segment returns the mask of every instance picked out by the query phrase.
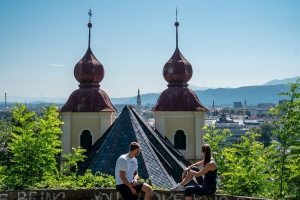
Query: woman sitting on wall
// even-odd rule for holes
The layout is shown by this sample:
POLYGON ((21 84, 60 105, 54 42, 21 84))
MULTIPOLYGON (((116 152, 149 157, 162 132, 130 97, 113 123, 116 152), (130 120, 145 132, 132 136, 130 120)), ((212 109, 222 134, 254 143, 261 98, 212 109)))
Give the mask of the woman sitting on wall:
POLYGON ((209 145, 205 143, 202 147, 202 154, 204 157, 204 159, 192 165, 187 168, 185 168, 182 177, 182 182, 177 185, 173 188, 170 189, 174 191, 183 190, 184 190, 186 200, 191 200, 192 198, 192 193, 200 195, 207 195, 214 194, 216 191, 217 175, 217 167, 215 162, 212 156, 211 155, 211 149, 209 145), (187 186, 185 189, 184 186, 185 185, 192 180, 194 176, 195 176, 199 185, 193 186, 187 186), (197 168, 203 165, 203 169, 201 171, 197 168), (203 174, 204 176, 204 181, 202 178, 203 174))

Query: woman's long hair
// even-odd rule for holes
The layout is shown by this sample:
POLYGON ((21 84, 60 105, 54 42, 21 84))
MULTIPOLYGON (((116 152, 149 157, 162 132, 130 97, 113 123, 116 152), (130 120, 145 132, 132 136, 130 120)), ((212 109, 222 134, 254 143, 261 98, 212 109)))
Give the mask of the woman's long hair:
POLYGON ((209 163, 211 159, 211 153, 212 155, 211 150, 211 149, 209 145, 207 144, 203 144, 202 148, 202 152, 204 152, 205 159, 204 157, 204 163, 203 167, 204 166, 208 163, 209 163))

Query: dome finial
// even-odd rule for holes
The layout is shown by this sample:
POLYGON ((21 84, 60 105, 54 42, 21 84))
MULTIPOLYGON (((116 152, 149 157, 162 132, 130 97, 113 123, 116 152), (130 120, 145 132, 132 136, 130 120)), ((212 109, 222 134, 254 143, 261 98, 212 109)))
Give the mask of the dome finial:
POLYGON ((179 22, 177 22, 177 6, 176 8, 176 20, 175 24, 176 28, 176 49, 178 49, 178 30, 179 22))
POLYGON ((90 30, 92 26, 91 20, 92 14, 91 10, 90 8, 88 13, 89 17, 89 21, 88 25, 89 29, 89 35, 88 48, 90 48, 90 36, 91 38, 90 34, 91 36, 90 32, 92 32, 90 30))
POLYGON ((89 17, 89 23, 91 23, 91 17, 92 15, 91 8, 90 8, 88 13, 89 17))
POLYGON ((177 6, 176 8, 176 23, 177 21, 177 6))

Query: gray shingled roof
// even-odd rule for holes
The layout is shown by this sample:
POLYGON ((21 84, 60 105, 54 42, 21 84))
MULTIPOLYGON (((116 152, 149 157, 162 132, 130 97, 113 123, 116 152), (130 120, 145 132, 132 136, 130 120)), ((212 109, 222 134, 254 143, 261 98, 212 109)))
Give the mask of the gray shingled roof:
MULTIPOLYGON (((144 119, 132 106, 126 105, 120 115, 112 125, 105 133, 105 134, 96 141, 84 162, 79 165, 79 174, 83 174, 87 169, 91 169, 93 173, 99 171, 106 174, 114 175, 116 162, 119 156, 128 152, 130 143, 134 141, 138 142, 141 146, 142 151, 138 157, 137 155, 138 165, 139 165, 138 170, 139 176, 145 179, 151 178, 151 184, 160 187, 164 186, 168 188, 173 187, 177 182, 181 182, 181 176, 183 168, 191 164, 187 161, 186 161, 182 154, 176 150, 169 140, 163 137, 148 124, 144 119)), ((189 184, 197 184, 194 180, 189 184)))

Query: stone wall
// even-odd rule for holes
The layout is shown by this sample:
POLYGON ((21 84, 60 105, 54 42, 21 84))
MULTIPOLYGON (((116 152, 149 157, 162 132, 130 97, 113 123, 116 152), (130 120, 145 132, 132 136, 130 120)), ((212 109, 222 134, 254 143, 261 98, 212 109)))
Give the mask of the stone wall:
MULTIPOLYGON (((22 190, 4 191, 0 191, 0 200, 122 200, 120 194, 114 189, 84 189, 70 190, 72 189, 65 190, 59 189, 61 190, 22 190)), ((177 191, 170 191, 154 190, 152 200, 184 200, 184 196, 183 192, 177 191)), ((196 200, 263 200, 260 198, 256 198, 237 196, 217 194, 218 195, 200 196, 195 195, 193 199, 196 200)), ((138 199, 142 200, 144 195, 140 192, 138 195, 138 199)))

